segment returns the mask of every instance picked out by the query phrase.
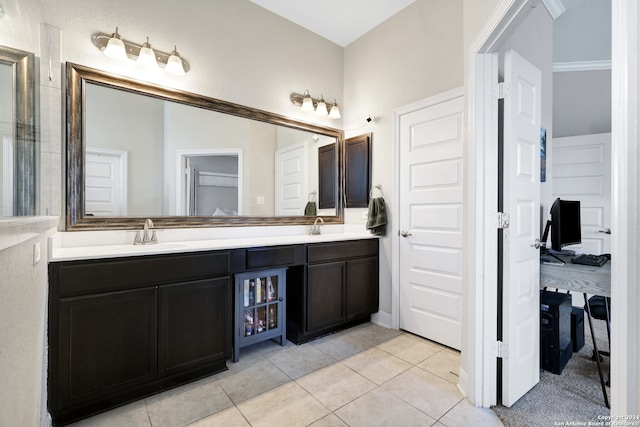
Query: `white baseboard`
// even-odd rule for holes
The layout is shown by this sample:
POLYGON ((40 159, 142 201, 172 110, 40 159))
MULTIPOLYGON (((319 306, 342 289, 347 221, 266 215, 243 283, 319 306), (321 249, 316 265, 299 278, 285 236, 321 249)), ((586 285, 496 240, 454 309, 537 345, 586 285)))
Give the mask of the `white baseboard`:
POLYGON ((371 322, 389 329, 393 329, 392 324, 392 317, 390 313, 380 311, 376 313, 374 313, 371 317, 371 322))

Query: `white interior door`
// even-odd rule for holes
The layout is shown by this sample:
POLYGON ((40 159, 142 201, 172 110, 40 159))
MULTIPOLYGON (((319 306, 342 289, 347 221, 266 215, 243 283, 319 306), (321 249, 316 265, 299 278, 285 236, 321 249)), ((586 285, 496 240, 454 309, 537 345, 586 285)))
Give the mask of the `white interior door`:
POLYGON ((87 147, 86 151, 85 174, 85 213, 97 216, 127 215, 127 153, 123 151, 92 148, 87 147))
POLYGON ((510 407, 539 381, 539 251, 533 244, 539 236, 540 218, 540 174, 541 72, 514 51, 508 51, 505 56, 505 81, 506 95, 504 99, 503 178, 503 209, 509 216, 509 225, 503 232, 503 342, 508 353, 502 358, 503 375, 502 404, 510 407))
POLYGON ((462 295, 462 263, 463 157, 463 119, 464 101, 461 94, 399 116, 400 159, 400 192, 399 293, 399 324, 400 328, 456 349, 461 349, 462 295))
POLYGON ((611 228, 611 133, 554 138, 551 145, 552 157, 552 190, 554 199, 558 197, 569 200, 579 200, 581 204, 581 224, 582 244, 566 247, 579 252, 593 254, 611 253, 611 236, 603 231, 611 228))
POLYGON ((307 176, 307 145, 304 142, 276 150, 275 156, 276 168, 276 181, 275 185, 276 201, 275 205, 276 209, 276 215, 287 216, 296 215, 294 216, 303 215, 308 196, 307 191, 308 187, 307 176))

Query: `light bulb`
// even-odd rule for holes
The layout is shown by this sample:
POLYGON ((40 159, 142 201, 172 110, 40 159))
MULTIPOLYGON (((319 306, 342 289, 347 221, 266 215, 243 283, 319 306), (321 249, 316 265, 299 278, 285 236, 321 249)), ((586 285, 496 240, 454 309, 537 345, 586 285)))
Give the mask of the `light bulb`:
POLYGON ((107 56, 112 59, 120 61, 127 59, 126 49, 121 37, 118 32, 118 27, 116 27, 116 31, 112 35, 107 44, 103 52, 107 56))
POLYGON ((320 98, 317 104, 315 112, 319 115, 327 115, 328 113, 327 107, 322 95, 320 95, 320 98))
POLYGON ((314 107, 313 102, 308 91, 306 89, 305 94, 302 102, 301 109, 304 111, 310 112, 314 111, 314 107))
POLYGON ((329 117, 333 119, 339 119, 341 116, 339 108, 334 99, 334 101, 329 111, 329 117))
POLYGON ((140 50, 139 55, 137 61, 140 64, 145 67, 157 67, 158 65, 156 59, 155 54, 150 45, 148 37, 147 36, 147 41, 143 45, 143 46, 140 50))
POLYGON ((181 76, 185 74, 185 72, 182 61, 177 51, 177 49, 174 45, 174 49, 171 54, 167 61, 166 65, 165 70, 168 74, 176 76, 181 76))

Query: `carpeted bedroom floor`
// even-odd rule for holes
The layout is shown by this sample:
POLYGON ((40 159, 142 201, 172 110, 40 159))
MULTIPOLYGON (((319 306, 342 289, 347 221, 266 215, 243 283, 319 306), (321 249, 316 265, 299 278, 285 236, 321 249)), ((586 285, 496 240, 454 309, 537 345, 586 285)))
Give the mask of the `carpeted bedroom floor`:
MULTIPOLYGON (((609 414, 609 410, 605 405, 598 374, 597 365, 591 358, 593 347, 585 312, 585 346, 578 352, 573 354, 560 376, 546 371, 540 371, 540 382, 529 392, 509 408, 499 405, 492 408, 506 427, 543 427, 563 425, 586 425, 590 422, 598 422, 607 421, 600 418, 609 414)), ((600 350, 608 350, 608 345, 605 322, 597 320, 593 322, 598 345, 600 350)), ((606 380, 609 370, 609 358, 604 356, 603 369, 606 380)), ((610 391, 608 386, 607 390, 610 398, 610 391)))

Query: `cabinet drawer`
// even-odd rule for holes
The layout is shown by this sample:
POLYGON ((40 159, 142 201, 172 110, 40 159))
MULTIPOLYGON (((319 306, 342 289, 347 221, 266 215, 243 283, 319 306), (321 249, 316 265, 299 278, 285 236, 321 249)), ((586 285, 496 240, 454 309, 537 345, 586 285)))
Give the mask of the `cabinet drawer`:
POLYGON ((228 252, 209 252, 205 253, 193 253, 177 255, 122 258, 94 261, 61 262, 56 264, 53 271, 57 269, 59 288, 59 296, 70 296, 107 291, 129 289, 209 277, 219 277, 228 275, 230 270, 230 257, 228 252))
POLYGON ((365 240, 342 242, 337 242, 317 244, 308 245, 308 262, 310 263, 344 259, 368 256, 374 256, 378 254, 378 239, 365 240))
POLYGON ((280 246, 260 248, 250 249, 246 250, 246 269, 268 268, 301 264, 304 262, 304 246, 300 245, 293 245, 289 246, 280 246))

